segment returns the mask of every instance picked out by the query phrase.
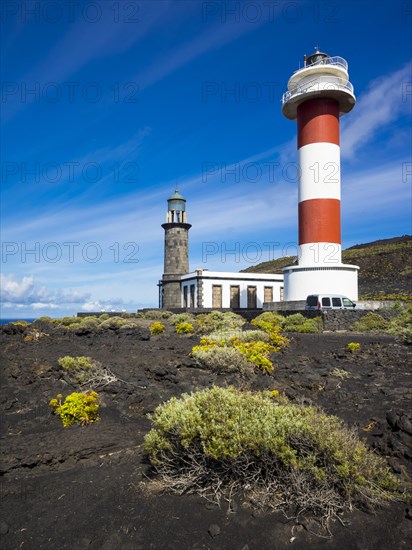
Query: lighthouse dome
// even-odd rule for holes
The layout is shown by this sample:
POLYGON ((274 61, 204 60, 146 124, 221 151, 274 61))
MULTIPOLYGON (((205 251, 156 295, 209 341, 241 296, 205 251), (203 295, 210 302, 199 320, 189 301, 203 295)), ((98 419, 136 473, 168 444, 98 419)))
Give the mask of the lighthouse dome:
POLYGON ((175 193, 168 199, 168 201, 173 200, 181 200, 185 202, 186 202, 186 199, 179 193, 177 189, 176 189, 175 193))
POLYGON ((168 210, 171 211, 179 211, 184 212, 186 207, 185 202, 186 204, 186 200, 178 191, 178 189, 176 189, 174 194, 168 198, 168 210))

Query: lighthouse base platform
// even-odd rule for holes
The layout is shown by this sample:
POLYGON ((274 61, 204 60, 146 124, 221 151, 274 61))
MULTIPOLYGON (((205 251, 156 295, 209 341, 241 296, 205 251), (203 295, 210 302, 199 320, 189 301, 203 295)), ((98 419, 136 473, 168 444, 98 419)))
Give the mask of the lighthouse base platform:
POLYGON ((284 301, 289 301, 306 300, 307 295, 316 294, 334 294, 343 295, 354 301, 358 300, 358 266, 345 264, 337 264, 333 266, 314 266, 306 265, 285 267, 283 270, 284 274, 284 301))

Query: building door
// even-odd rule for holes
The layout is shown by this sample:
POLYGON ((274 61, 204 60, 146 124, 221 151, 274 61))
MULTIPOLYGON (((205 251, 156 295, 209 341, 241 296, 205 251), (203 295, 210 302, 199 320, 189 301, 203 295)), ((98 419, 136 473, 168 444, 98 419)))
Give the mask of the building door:
POLYGON ((188 288, 189 287, 185 286, 183 288, 183 307, 187 308, 188 306, 188 288))
POLYGON ((256 288, 255 286, 248 286, 247 289, 247 305, 248 309, 256 309, 257 305, 257 301, 256 288))
POLYGON ((273 287, 264 287, 264 302, 273 302, 273 287))
POLYGON ((240 308, 240 286, 230 286, 230 307, 233 308, 240 308))
POLYGON ((193 308, 195 307, 195 285, 191 285, 190 288, 190 307, 193 308))
POLYGON ((212 288, 212 307, 215 308, 222 308, 222 286, 220 285, 213 285, 212 288))

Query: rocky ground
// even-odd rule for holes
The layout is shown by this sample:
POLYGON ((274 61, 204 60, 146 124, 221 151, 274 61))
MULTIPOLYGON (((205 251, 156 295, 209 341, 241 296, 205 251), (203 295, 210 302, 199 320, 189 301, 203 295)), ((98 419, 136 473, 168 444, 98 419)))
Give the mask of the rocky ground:
POLYGON ((199 338, 168 333, 149 338, 148 329, 140 328, 78 334, 61 329, 43 330, 48 334, 36 340, 27 341, 28 330, 8 325, 0 328, 2 345, 0 391, 1 421, 1 499, 0 544, 3 549, 54 549, 58 548, 95 549, 206 549, 249 550, 274 549, 392 550, 412 547, 412 506, 407 503, 393 504, 375 514, 356 510, 344 518, 350 525, 332 524, 333 538, 320 538, 311 533, 310 525, 287 520, 282 514, 255 512, 241 497, 237 498, 231 511, 224 505, 219 508, 197 497, 161 494, 145 481, 150 468, 142 446, 144 436, 151 427, 146 415, 166 399, 198 388, 228 384, 255 389, 278 389, 291 399, 317 403, 329 413, 338 415, 357 430, 378 453, 386 457, 393 470, 409 487, 412 474, 411 421, 411 348, 386 335, 365 335, 350 333, 294 334, 287 348, 273 357, 276 367, 272 375, 258 374, 245 379, 235 375, 219 375, 196 367, 188 354, 199 338), (59 393, 68 394, 75 390, 63 375, 56 361, 64 355, 87 355, 108 366, 121 380, 105 387, 101 392, 101 421, 86 427, 63 428, 58 417, 52 414, 48 402, 59 393), (350 341, 361 343, 360 351, 350 352, 345 347, 350 341))

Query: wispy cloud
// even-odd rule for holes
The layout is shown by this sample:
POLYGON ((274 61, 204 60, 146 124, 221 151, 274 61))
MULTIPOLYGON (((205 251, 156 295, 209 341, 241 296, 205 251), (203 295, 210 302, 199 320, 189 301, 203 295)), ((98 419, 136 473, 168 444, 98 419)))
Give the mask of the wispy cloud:
POLYGON ((358 148, 374 138, 376 134, 381 128, 389 125, 404 113, 410 111, 411 100, 410 89, 412 80, 411 69, 411 63, 407 63, 404 67, 388 75, 381 77, 370 83, 367 91, 360 95, 356 106, 347 119, 343 119, 341 141, 341 153, 343 157, 350 158, 354 157, 358 148), (409 96, 407 91, 409 88, 409 96))
POLYGON ((348 219, 358 220, 360 214, 372 218, 387 216, 392 218, 393 214, 405 211, 410 211, 412 192, 409 175, 409 182, 402 173, 402 163, 395 162, 386 165, 382 165, 366 170, 349 173, 345 178, 342 190, 342 199, 343 209, 348 219))

